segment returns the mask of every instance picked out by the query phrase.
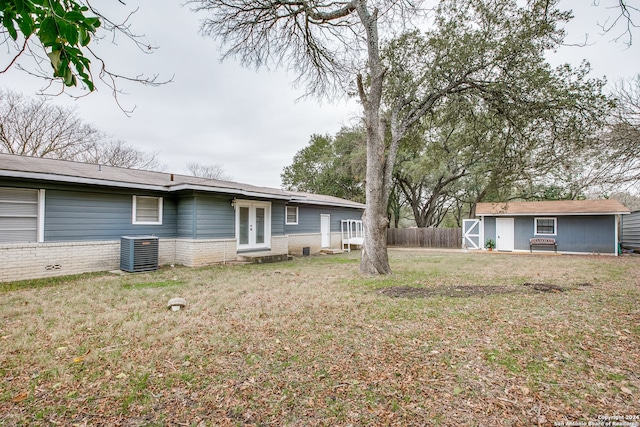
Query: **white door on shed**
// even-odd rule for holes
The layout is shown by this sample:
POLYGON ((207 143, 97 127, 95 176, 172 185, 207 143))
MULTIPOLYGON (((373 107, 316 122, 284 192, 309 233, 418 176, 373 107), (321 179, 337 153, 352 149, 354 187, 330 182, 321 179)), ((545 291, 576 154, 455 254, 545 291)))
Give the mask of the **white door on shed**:
POLYGON ((514 218, 496 218, 496 249, 499 251, 514 251, 514 218))
POLYGON ((462 238, 462 242, 463 248, 472 249, 480 249, 482 239, 481 232, 481 224, 480 220, 474 219, 463 219, 462 238))
POLYGON ((321 224, 321 244, 322 248, 331 248, 330 222, 330 214, 320 214, 321 224))

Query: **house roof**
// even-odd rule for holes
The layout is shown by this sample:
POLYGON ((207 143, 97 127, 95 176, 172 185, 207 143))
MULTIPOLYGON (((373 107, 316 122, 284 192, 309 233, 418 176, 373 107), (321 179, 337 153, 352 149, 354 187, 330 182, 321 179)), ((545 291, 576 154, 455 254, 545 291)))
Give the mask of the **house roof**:
POLYGON ((234 182, 201 178, 179 174, 123 168, 53 159, 5 154, 0 154, 0 177, 18 178, 78 184, 83 184, 166 192, 172 192, 188 190, 223 193, 249 197, 257 197, 282 200, 295 203, 346 207, 364 209, 363 204, 335 197, 308 193, 295 192, 234 182))
POLYGON ((603 200, 567 200, 523 202, 485 203, 478 203, 476 206, 476 216, 512 216, 535 215, 593 215, 616 214, 627 214, 631 212, 617 200, 611 199, 603 200))

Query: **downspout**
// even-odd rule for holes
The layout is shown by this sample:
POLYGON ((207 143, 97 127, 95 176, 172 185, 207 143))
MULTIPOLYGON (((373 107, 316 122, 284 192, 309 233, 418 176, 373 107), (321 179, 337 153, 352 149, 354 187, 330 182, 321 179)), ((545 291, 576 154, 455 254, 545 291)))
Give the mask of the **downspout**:
POLYGON ((45 203, 46 199, 45 194, 45 189, 39 189, 37 194, 38 200, 37 208, 38 210, 37 216, 36 239, 36 243, 43 243, 45 234, 45 203))

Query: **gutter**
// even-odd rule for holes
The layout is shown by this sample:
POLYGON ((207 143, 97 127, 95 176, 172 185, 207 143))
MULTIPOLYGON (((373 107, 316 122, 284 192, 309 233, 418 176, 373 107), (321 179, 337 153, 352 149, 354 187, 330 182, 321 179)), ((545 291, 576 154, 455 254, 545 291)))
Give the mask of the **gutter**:
POLYGON ((291 201, 291 196, 283 195, 278 195, 271 193, 263 193, 238 189, 222 187, 216 187, 187 184, 179 184, 167 188, 166 192, 174 192, 186 190, 190 190, 219 193, 241 195, 249 197, 257 197, 291 201))
POLYGON ((364 209, 364 205, 337 202, 335 203, 306 199, 302 199, 299 195, 276 194, 272 193, 245 190, 237 188, 206 186, 191 184, 161 185, 155 184, 144 184, 95 178, 85 178, 74 176, 68 176, 49 173, 28 172, 20 171, 0 170, 0 177, 27 179, 76 184, 93 185, 120 188, 135 189, 160 192, 171 193, 185 190, 189 190, 236 195, 248 197, 281 200, 290 202, 316 205, 364 209))
POLYGON ((356 204, 354 201, 352 204, 346 203, 342 203, 338 202, 334 203, 322 201, 307 200, 301 199, 296 199, 294 198, 289 200, 293 203, 308 204, 327 206, 335 206, 351 208, 360 209, 365 209, 366 206, 362 204, 356 204))
POLYGON ((166 186, 149 184, 137 184, 93 178, 84 178, 51 174, 47 173, 20 172, 0 170, 0 176, 4 177, 19 178, 59 182, 94 185, 99 185, 123 188, 129 188, 142 189, 156 191, 165 191, 169 190, 166 186))

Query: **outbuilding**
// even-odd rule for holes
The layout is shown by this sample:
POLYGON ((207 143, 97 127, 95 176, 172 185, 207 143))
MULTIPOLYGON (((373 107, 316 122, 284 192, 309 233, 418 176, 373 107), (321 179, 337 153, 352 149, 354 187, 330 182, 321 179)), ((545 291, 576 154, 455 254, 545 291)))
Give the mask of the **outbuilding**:
POLYGON ((477 219, 465 221, 463 232, 463 239, 467 247, 487 248, 493 243, 497 251, 551 251, 561 253, 590 254, 604 254, 617 255, 619 251, 619 224, 621 215, 629 214, 630 210, 615 199, 604 200, 572 200, 494 203, 477 203, 476 208, 477 219))

